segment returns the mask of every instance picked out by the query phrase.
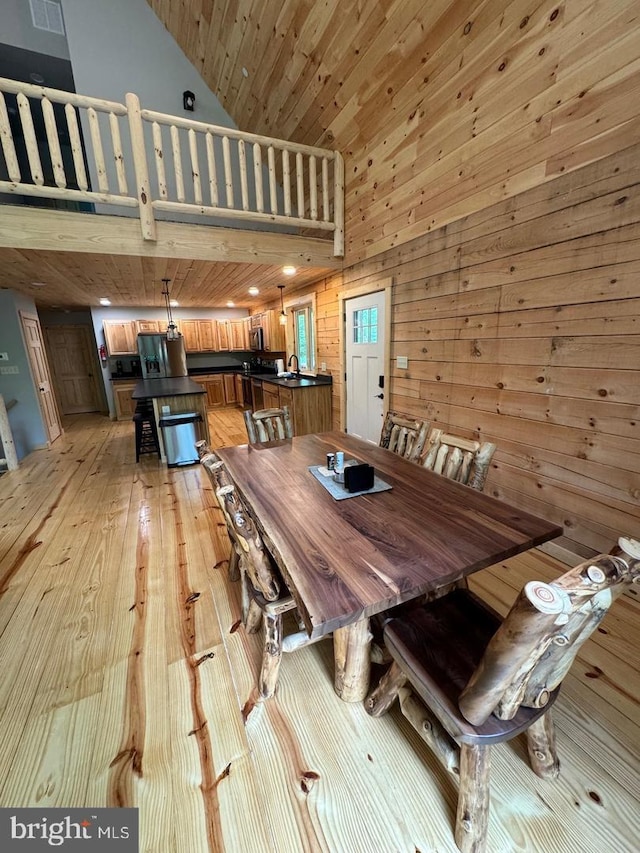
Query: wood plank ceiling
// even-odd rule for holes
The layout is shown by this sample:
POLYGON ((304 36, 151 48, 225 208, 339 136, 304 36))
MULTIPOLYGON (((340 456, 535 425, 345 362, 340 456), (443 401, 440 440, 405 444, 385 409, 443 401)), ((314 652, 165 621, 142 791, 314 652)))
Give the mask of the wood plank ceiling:
POLYGON ((161 294, 163 277, 169 278, 171 295, 183 307, 225 307, 230 300, 236 307, 249 309, 278 299, 278 284, 285 284, 286 294, 320 278, 327 271, 320 267, 299 268, 295 278, 289 279, 284 276, 280 266, 263 264, 229 263, 169 258, 149 258, 127 255, 27 250, 4 248, 0 250, 0 288, 7 287, 31 297, 39 308, 77 309, 97 305, 102 297, 109 298, 114 307, 164 307, 164 300, 161 294), (248 293, 249 286, 257 286, 260 292, 256 298, 248 293))

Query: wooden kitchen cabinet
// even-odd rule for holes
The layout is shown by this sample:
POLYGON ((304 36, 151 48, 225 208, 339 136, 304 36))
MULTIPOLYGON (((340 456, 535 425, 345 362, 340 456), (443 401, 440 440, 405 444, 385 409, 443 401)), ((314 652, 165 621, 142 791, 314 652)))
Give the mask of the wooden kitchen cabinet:
POLYGON ((199 352, 198 320, 181 320, 178 327, 184 339, 185 352, 199 352))
POLYGON ((103 327, 107 351, 110 356, 131 355, 137 355, 137 346, 135 321, 105 321, 103 323, 103 327))
POLYGON ((270 309, 262 313, 262 325, 264 337, 264 347, 265 351, 274 352, 286 352, 286 327, 279 324, 279 312, 270 309))
POLYGON ((285 405, 289 406, 294 435, 300 435, 325 432, 331 430, 331 384, 327 383, 296 388, 292 388, 263 381, 264 408, 281 408, 285 405))
POLYGON ((187 319, 179 322, 178 327, 182 334, 184 339, 185 347, 185 352, 199 352, 216 351, 219 349, 217 331, 217 321, 210 319, 187 319))
POLYGON ((112 381, 112 388, 114 400, 116 420, 127 420, 131 419, 135 411, 136 403, 131 396, 136 386, 136 381, 117 381, 112 381))
POLYGON ((236 405, 238 401, 242 400, 242 392, 241 377, 236 374, 209 374, 196 377, 195 380, 205 388, 206 394, 206 403, 208 409, 219 408, 229 405, 236 405), (238 389, 237 380, 239 380, 240 386, 240 396, 238 396, 238 389))
POLYGON ((244 405, 244 399, 242 377, 239 373, 234 375, 235 386, 236 404, 242 406, 244 405))
POLYGON ((207 409, 220 408, 225 406, 225 387, 223 375, 208 375, 206 376, 198 376, 195 380, 205 388, 206 396, 206 405, 207 409))
POLYGON ((198 335, 200 351, 217 351, 219 348, 217 329, 217 320, 206 319, 204 320, 198 320, 198 335))
POLYGON ((236 374, 223 374, 225 403, 228 405, 237 404, 238 398, 236 388, 236 374))
POLYGON ((238 319, 229 321, 230 331, 230 350, 248 350, 249 348, 248 330, 247 325, 244 319, 238 319))
POLYGON ((217 320, 218 346, 219 350, 230 350, 231 331, 230 326, 230 321, 226 320, 217 320))
POLYGON ((155 333, 157 334, 165 332, 167 324, 160 320, 135 320, 135 328, 136 334, 143 333, 155 333))
POLYGON ((264 409, 275 408, 280 408, 280 403, 279 388, 278 386, 268 382, 262 382, 263 396, 263 405, 264 409))

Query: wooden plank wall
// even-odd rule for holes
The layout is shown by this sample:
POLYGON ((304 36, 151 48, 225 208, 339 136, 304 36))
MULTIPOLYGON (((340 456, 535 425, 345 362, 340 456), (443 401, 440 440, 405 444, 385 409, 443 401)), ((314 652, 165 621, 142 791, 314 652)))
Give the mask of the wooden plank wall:
MULTIPOLYGON (((491 0, 469 4, 452 4, 446 14, 436 20, 424 39, 410 39, 411 52, 391 51, 395 62, 368 86, 366 103, 358 106, 357 133, 348 138, 334 133, 340 145, 355 155, 347 160, 348 262, 365 258, 504 199, 635 143, 639 137, 640 119, 638 109, 640 34, 637 4, 628 0, 547 0, 533 4, 515 0, 491 0)), ((432 4, 423 4, 415 22, 436 12, 432 4)))
POLYGON ((356 263, 509 197, 634 144, 640 130, 640 23, 637 0, 325 0, 318 4, 294 0, 244 0, 243 4, 196 0, 147 0, 241 129, 338 149, 345 156, 347 263, 356 263))
POLYGON ((449 431, 496 442, 498 448, 486 487, 489 493, 564 525, 564 545, 579 554, 610 549, 621 531, 640 536, 640 148, 636 146, 494 206, 346 270, 343 278, 326 279, 317 285, 319 357, 334 374, 334 424, 337 428, 342 387, 339 372, 337 295, 340 289, 393 279, 392 375, 390 407, 429 419, 449 431), (409 356, 408 370, 395 369, 397 355, 409 356))

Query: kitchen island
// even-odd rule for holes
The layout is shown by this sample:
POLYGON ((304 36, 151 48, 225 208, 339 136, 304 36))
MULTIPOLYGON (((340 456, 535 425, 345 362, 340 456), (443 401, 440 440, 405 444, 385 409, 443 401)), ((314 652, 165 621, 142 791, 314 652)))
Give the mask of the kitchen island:
POLYGON ((289 407, 294 433, 297 436, 313 433, 321 433, 330 430, 332 426, 332 385, 330 377, 311 377, 300 374, 288 377, 276 376, 262 376, 261 383, 262 400, 260 406, 256 406, 255 393, 254 388, 254 408, 281 408, 285 405, 289 407))
POLYGON ((170 414, 195 413, 201 416, 201 420, 196 425, 197 440, 203 439, 209 442, 209 435, 205 394, 204 387, 186 376, 181 376, 138 380, 131 397, 135 401, 147 399, 152 400, 160 447, 161 460, 166 464, 167 461, 162 432, 159 423, 163 415, 170 414))

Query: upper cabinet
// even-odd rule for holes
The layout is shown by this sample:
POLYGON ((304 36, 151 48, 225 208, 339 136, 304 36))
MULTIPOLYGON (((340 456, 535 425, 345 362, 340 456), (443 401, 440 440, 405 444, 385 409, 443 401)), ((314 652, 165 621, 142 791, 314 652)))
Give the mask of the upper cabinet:
POLYGON ((211 319, 196 319, 192 320, 184 320, 178 321, 178 327, 184 338, 186 352, 212 352, 227 348, 219 346, 218 333, 218 329, 219 325, 218 321, 211 319))
POLYGON ((105 340, 107 351, 110 356, 133 355, 137 355, 136 325, 134 321, 104 321, 103 325, 105 340))
MULTIPOLYGON (((231 320, 197 319, 177 320, 177 326, 184 339, 186 353, 229 351, 246 351, 250 349, 250 317, 231 320)), ((167 328, 164 320, 136 320, 134 321, 107 321, 103 323, 106 346, 109 356, 137 355, 137 333, 152 333, 163 334, 167 328)))
POLYGON ((216 351, 220 349, 218 339, 217 329, 218 325, 217 321, 212 319, 205 319, 203 320, 198 320, 198 336, 201 351, 216 351))
POLYGON ((264 337, 264 347, 265 351, 274 352, 286 352, 286 327, 279 324, 279 313, 272 309, 270 309, 262 313, 262 325, 264 337))
POLYGON ((250 348, 249 341, 249 327, 246 319, 229 320, 230 332, 230 350, 247 350, 250 348))
POLYGON ((163 333, 166 329, 166 323, 160 320, 136 320, 135 325, 136 333, 163 333))
POLYGON ((230 321, 226 320, 221 320, 217 322, 218 340, 218 345, 220 350, 231 350, 230 342, 231 338, 230 321))

